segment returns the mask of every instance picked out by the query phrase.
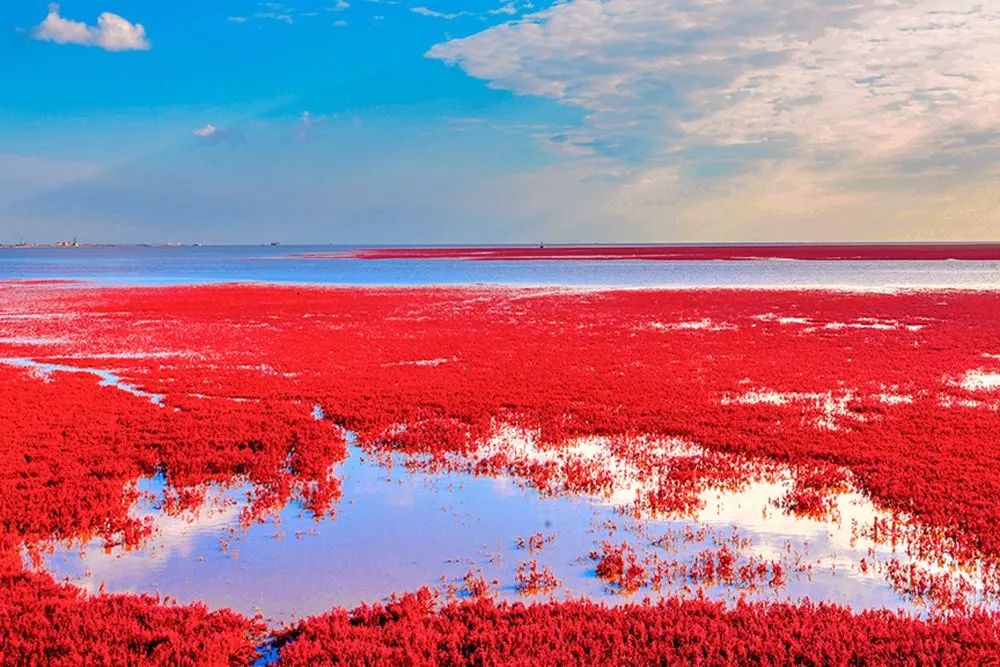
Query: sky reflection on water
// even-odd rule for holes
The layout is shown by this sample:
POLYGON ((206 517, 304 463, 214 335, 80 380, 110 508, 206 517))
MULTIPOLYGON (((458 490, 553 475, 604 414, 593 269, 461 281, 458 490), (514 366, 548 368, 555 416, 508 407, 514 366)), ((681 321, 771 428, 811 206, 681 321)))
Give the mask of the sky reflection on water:
MULTIPOLYGON (((384 599, 389 592, 412 590, 425 585, 447 590, 449 584, 458 586, 470 568, 482 572, 487 581, 497 580, 499 597, 520 598, 515 586, 517 565, 535 559, 563 581, 555 597, 584 596, 613 603, 658 596, 649 588, 627 597, 596 578, 589 554, 605 539, 630 542, 640 551, 683 560, 733 535, 735 522, 739 522, 739 535, 750 540, 746 553, 815 563, 809 573, 788 572, 788 586, 778 591, 762 585, 749 599, 786 600, 807 596, 863 608, 886 606, 920 612, 920 608, 903 600, 883 578, 857 570, 857 561, 866 554, 864 544, 850 545, 836 527, 770 512, 768 520, 760 518, 771 497, 782 492, 775 484, 761 484, 738 493, 709 491, 701 524, 686 520, 666 521, 629 518, 609 505, 574 497, 546 497, 509 479, 408 471, 398 466, 388 469, 370 460, 358 447, 351 447, 349 458, 336 472, 343 480, 344 494, 332 517, 317 521, 292 502, 276 518, 241 531, 238 514, 250 488, 242 485, 209 493, 210 502, 194 517, 169 516, 156 508, 165 486, 162 478, 140 480, 139 487, 150 496, 136 508, 136 516, 152 515, 158 533, 141 550, 105 552, 98 540, 79 548, 62 545, 44 557, 43 569, 93 591, 161 593, 182 602, 204 601, 212 608, 229 607, 280 622, 325 611, 335 605, 348 607, 384 599), (675 544, 676 554, 652 543, 667 531, 697 530, 700 524, 708 529, 703 537, 675 544), (516 543, 537 532, 556 537, 535 555, 516 543)), ((708 596, 733 601, 740 589, 723 585, 706 588, 708 596)), ((663 594, 695 594, 676 585, 665 587, 663 594)))

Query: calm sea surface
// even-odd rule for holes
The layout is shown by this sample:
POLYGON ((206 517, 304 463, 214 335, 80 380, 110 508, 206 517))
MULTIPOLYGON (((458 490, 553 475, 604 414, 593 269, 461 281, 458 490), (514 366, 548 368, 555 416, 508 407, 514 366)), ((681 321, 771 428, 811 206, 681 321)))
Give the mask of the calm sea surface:
POLYGON ((571 261, 549 260, 511 261, 300 259, 295 254, 345 250, 345 246, 220 246, 216 247, 130 247, 46 249, 0 249, 0 279, 77 279, 112 285, 199 284, 240 281, 340 285, 501 285, 627 287, 821 287, 855 289, 938 288, 1000 289, 1000 261, 812 261, 766 260, 736 261, 571 261))

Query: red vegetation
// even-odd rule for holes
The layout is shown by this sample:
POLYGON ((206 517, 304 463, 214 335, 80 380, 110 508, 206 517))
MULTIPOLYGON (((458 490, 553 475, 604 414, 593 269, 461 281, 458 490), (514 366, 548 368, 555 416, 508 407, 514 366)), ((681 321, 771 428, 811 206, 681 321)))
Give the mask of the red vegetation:
MULTIPOLYGON (((609 455, 654 487, 636 503, 644 511, 673 511, 697 503, 697 489, 720 483, 739 484, 749 469, 780 462, 797 471, 787 509, 813 514, 825 512, 824 495, 850 482, 902 517, 883 531, 894 539, 900 531, 923 549, 1000 557, 1000 392, 990 383, 964 381, 1000 374, 1000 294, 970 292, 899 293, 897 295, 766 291, 624 291, 597 293, 528 290, 251 288, 250 286, 93 289, 79 286, 0 284, 0 355, 117 373, 123 382, 146 393, 163 395, 163 405, 115 386, 101 386, 93 373, 55 371, 41 378, 36 371, 0 363, 0 627, 9 628, 6 645, 51 641, 52 627, 18 624, 19 610, 35 598, 53 619, 60 612, 44 605, 66 599, 49 579, 23 574, 20 545, 41 545, 54 538, 140 543, 147 529, 129 516, 136 478, 162 472, 171 486, 174 512, 197 502, 206 483, 251 480, 257 492, 247 522, 297 497, 318 515, 334 510, 340 483, 329 469, 346 455, 342 428, 357 433, 359 443, 373 452, 390 450, 424 456, 432 465, 469 466, 485 474, 507 471, 550 491, 610 494, 617 488, 608 467, 582 457, 558 459, 581 439, 600 437, 609 455), (512 448, 485 447, 505 427, 530 435, 538 457, 519 455, 512 448), (682 441, 702 447, 701 454, 663 459, 650 448, 658 440, 682 441)), ((454 607, 419 622, 452 632, 449 615, 491 609, 499 624, 579 613, 628 643, 630 623, 642 620, 671 632, 699 632, 696 618, 719 627, 721 637, 740 628, 749 643, 793 632, 796 623, 837 637, 835 663, 853 651, 880 651, 889 646, 947 657, 943 636, 976 651, 987 623, 929 626, 873 614, 850 621, 845 610, 781 608, 773 613, 749 606, 729 616, 714 607, 634 608, 619 614, 584 606, 521 608, 454 607), (867 647, 872 637, 885 637, 878 648, 867 647)), ((166 610, 145 598, 115 597, 123 612, 107 615, 103 628, 76 628, 93 637, 136 634, 140 628, 213 627, 186 635, 182 644, 159 642, 182 655, 219 633, 221 647, 236 626, 188 606, 166 610)), ((377 631, 341 611, 321 622, 377 631)), ((74 598, 58 605, 113 604, 106 597, 74 598)), ((930 591, 934 583, 896 573, 919 589, 930 591)), ((438 655, 437 638, 416 654, 438 655)), ((376 650, 357 638, 357 651, 376 650)))
MULTIPOLYGON (((596 562, 595 575, 607 583, 611 589, 629 595, 647 587, 659 592, 672 591, 683 596, 694 593, 701 598, 705 587, 726 586, 734 599, 743 599, 743 594, 766 585, 774 589, 783 589, 788 581, 784 565, 778 561, 766 560, 758 556, 741 554, 747 545, 744 539, 735 534, 729 538, 712 537, 712 548, 704 548, 691 559, 669 558, 655 551, 640 550, 626 542, 616 544, 604 540, 599 549, 590 553, 591 560, 596 562)), ((704 535, 675 535, 669 533, 653 544, 666 548, 677 543, 701 541, 704 535)), ((808 572, 809 566, 801 561, 800 555, 792 553, 790 548, 782 560, 800 572, 808 572)), ((901 584, 900 591, 908 593, 901 584)))
POLYGON ((735 244, 723 245, 543 246, 450 247, 381 248, 329 253, 309 253, 298 256, 310 259, 349 257, 361 259, 452 259, 475 260, 737 260, 756 259, 853 260, 935 260, 952 259, 975 260, 1000 260, 1000 244, 778 244, 774 245, 735 244))
POLYGON ((591 558, 597 561, 595 572, 599 578, 618 587, 623 592, 632 593, 647 584, 647 574, 646 569, 637 556, 627 543, 616 545, 604 541, 601 551, 595 551, 590 554, 591 558))
POLYGON ((492 589, 480 570, 470 568, 463 578, 464 588, 464 592, 469 596, 474 598, 489 597, 492 593, 492 589))
POLYGON ((124 665, 128 664, 211 665, 249 664, 256 656, 254 645, 265 634, 263 625, 226 610, 210 612, 200 605, 168 606, 149 596, 117 595, 84 596, 75 586, 56 584, 46 577, 29 574, 15 577, 4 577, 0 583, 0 665, 124 665))
POLYGON ((843 470, 830 464, 821 464, 814 467, 802 466, 797 472, 792 487, 782 500, 781 507, 797 515, 819 518, 829 517, 833 513, 836 494, 847 490, 847 480, 843 470))
POLYGON ((516 585, 520 595, 529 596, 552 592, 560 586, 561 582, 549 569, 544 566, 539 567, 537 561, 533 560, 519 564, 516 575, 516 585))
POLYGON ((1000 651, 1000 638, 994 618, 981 615, 960 619, 922 621, 884 611, 869 611, 854 615, 840 606, 739 604, 729 609, 718 603, 696 600, 627 605, 609 608, 585 601, 549 602, 529 605, 482 600, 437 606, 429 593, 422 591, 385 605, 364 606, 352 611, 337 610, 305 621, 288 633, 280 652, 281 664, 290 666, 322 664, 353 665, 632 665, 648 664, 779 665, 994 664, 1000 651))
POLYGON ((546 535, 540 532, 531 535, 526 539, 522 537, 517 538, 517 546, 521 549, 528 549, 529 553, 534 554, 538 553, 548 544, 554 541, 556 536, 555 534, 550 534, 546 535))

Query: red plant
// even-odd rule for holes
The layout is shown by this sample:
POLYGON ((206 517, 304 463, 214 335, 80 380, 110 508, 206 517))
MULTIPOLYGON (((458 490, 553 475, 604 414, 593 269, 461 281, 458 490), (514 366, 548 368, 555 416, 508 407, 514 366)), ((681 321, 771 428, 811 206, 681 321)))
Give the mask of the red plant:
POLYGON ((738 604, 731 608, 705 600, 667 601, 656 604, 629 604, 610 608, 587 601, 546 602, 529 605, 481 600, 434 607, 430 593, 422 592, 387 604, 347 611, 340 609, 306 620, 286 633, 279 657, 282 665, 344 664, 503 665, 711 664, 716 665, 766 664, 777 665, 992 664, 1000 652, 1000 638, 994 616, 976 615, 961 619, 919 620, 882 610, 852 614, 848 609, 832 605, 738 604))
POLYGON ((518 537, 516 543, 519 549, 528 549, 529 553, 534 554, 539 552, 543 549, 545 545, 555 541, 556 534, 545 535, 539 531, 529 536, 527 540, 522 537, 518 537))
POLYGON ((173 606, 151 596, 101 594, 88 597, 74 586, 54 583, 48 576, 26 575, 0 577, 0 664, 19 665, 144 664, 169 665, 190 664, 215 665, 248 664, 256 658, 255 646, 263 639, 265 630, 261 622, 244 618, 228 610, 210 612, 202 605, 173 606))
MULTIPOLYGON (((334 510, 340 487, 332 468, 345 457, 345 429, 371 453, 402 452, 431 467, 512 474, 543 490, 610 497, 622 488, 621 469, 639 490, 634 510, 667 513, 692 510, 706 487, 736 486, 771 466, 784 465, 798 473, 787 509, 820 514, 847 480, 896 515, 871 529, 878 539, 903 542, 925 555, 990 560, 1000 557, 1000 397, 994 381, 1000 374, 1000 294, 989 292, 910 292, 891 294, 740 290, 573 292, 496 289, 339 289, 234 285, 195 287, 97 289, 79 285, 0 283, 0 358, 28 359, 80 369, 48 372, 0 363, 0 626, 7 628, 4 646, 37 647, 53 641, 51 624, 17 622, 24 608, 54 619, 65 595, 47 577, 24 574, 19 545, 44 545, 48 540, 103 538, 112 544, 139 545, 150 529, 129 516, 138 477, 164 475, 173 512, 198 504, 204 485, 247 480, 255 487, 248 523, 298 497, 319 516, 334 510), (118 374, 124 387, 101 386, 94 367, 118 374), (660 442, 688 443, 698 449, 677 455, 656 448, 660 442)), ((92 617, 79 633, 111 638, 118 624, 176 622, 155 602, 129 596, 105 627, 92 617)), ((715 553, 711 576, 783 583, 785 567, 768 565, 721 562, 715 553)), ((200 619, 172 646, 183 655, 195 643, 229 635, 228 622, 197 635, 191 628, 218 623, 203 612, 171 611, 200 619)), ((866 616, 905 649, 907 633, 938 632, 904 619, 866 616)), ((816 610, 784 612, 796 622, 868 623, 846 615, 816 610)), ((960 610, 942 585, 909 574, 897 579, 960 610)), ((85 615, 107 603, 102 595, 72 601, 85 615)), ((947 626, 955 634, 983 632, 981 619, 947 626)), ((846 655, 870 634, 843 636, 846 655)))
POLYGON ((546 567, 538 565, 537 561, 533 560, 519 564, 516 575, 516 584, 519 592, 523 595, 528 596, 549 593, 558 588, 562 582, 546 567))
POLYGON ((648 581, 646 569, 640 562, 635 552, 629 547, 628 542, 616 545, 605 541, 602 545, 601 550, 591 552, 590 558, 597 561, 595 569, 597 577, 614 586, 624 593, 632 593, 646 585, 648 581))
POLYGON ((490 585, 485 579, 481 570, 470 568, 463 578, 465 591, 470 597, 477 598, 490 596, 492 592, 490 585))

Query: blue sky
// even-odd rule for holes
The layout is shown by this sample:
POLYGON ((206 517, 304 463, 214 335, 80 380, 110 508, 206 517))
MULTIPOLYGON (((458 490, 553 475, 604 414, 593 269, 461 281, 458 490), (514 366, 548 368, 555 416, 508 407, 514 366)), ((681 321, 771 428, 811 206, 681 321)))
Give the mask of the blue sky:
POLYGON ((370 242, 894 240, 975 240, 1000 238, 1000 189, 997 178, 1000 77, 996 77, 1000 12, 987 3, 914 0, 702 2, 651 0, 486 1, 334 0, 259 1, 65 0, 58 5, 18 0, 0 19, 0 242, 76 237, 94 242, 370 242))

